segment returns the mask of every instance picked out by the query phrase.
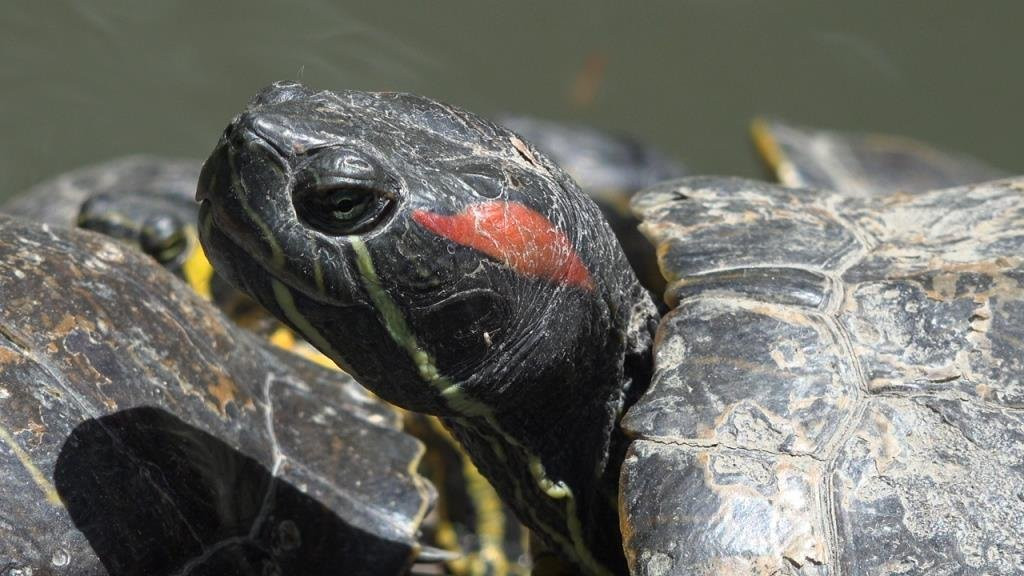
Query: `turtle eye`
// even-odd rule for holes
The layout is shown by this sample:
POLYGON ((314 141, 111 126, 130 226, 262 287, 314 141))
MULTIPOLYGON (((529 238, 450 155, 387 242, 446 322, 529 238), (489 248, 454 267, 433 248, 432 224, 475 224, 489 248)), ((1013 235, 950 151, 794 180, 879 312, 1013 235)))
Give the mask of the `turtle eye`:
POLYGON ((175 217, 167 215, 162 215, 149 218, 144 222, 140 231, 140 247, 162 264, 166 264, 176 261, 184 252, 187 246, 187 236, 184 229, 184 225, 175 217))
POLYGON ((295 203, 300 218, 310 225, 326 234, 333 235, 346 235, 362 233, 370 229, 392 204, 388 197, 370 188, 362 187, 351 183, 319 190, 305 195, 295 203))
POLYGON ((299 174, 293 201, 297 214, 302 221, 321 232, 330 235, 349 235, 363 233, 369 230, 390 211, 396 195, 393 187, 373 162, 351 151, 336 149, 327 149, 319 152, 310 159, 299 174))
POLYGON ((373 195, 364 190, 352 188, 341 188, 330 192, 328 200, 330 215, 334 221, 341 223, 349 223, 357 221, 364 215, 372 203, 373 195))

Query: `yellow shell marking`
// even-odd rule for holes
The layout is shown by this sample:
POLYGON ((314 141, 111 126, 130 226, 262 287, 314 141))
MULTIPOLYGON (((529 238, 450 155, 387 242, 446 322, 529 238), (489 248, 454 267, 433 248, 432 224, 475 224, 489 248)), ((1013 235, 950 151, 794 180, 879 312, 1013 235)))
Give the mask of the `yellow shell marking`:
POLYGON ((56 489, 46 476, 36 465, 32 460, 29 454, 17 443, 15 438, 4 428, 0 426, 0 441, 7 444, 45 496, 47 501, 53 505, 63 507, 63 503, 56 489))

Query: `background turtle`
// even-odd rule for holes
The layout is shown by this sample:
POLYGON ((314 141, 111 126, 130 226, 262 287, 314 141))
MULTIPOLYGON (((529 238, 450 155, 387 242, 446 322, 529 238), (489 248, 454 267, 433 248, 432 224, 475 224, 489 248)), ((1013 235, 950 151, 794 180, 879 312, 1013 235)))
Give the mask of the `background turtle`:
POLYGON ((201 239, 216 267, 381 396, 408 408, 439 414, 533 533, 587 573, 682 574, 796 574, 1019 573, 1024 567, 1024 486, 1023 291, 1024 182, 1011 181, 912 195, 865 199, 729 179, 683 179, 645 192, 633 203, 661 257, 674 310, 661 320, 599 213, 565 173, 513 133, 459 109, 410 94, 312 91, 295 83, 279 83, 263 91, 231 122, 204 168, 199 187, 201 239))
POLYGON ((900 192, 920 192, 977 183, 1007 177, 1006 173, 975 159, 942 151, 907 137, 884 134, 855 134, 794 126, 776 119, 758 119, 751 124, 751 131, 757 149, 776 177, 784 186, 828 190, 852 195, 867 196, 900 192))
POLYGON ((81 168, 42 182, 5 201, 0 209, 4 213, 23 217, 34 221, 64 226, 76 221, 83 203, 91 196, 102 195, 114 198, 131 197, 167 200, 190 198, 201 167, 201 162, 193 159, 181 159, 144 155, 136 155, 119 158, 106 162, 81 168))
POLYGON ((267 574, 404 573, 421 550, 414 536, 433 494, 429 484, 414 473, 423 447, 399 429, 396 415, 346 377, 270 347, 252 334, 239 329, 146 256, 94 234, 2 217, 0 221, 0 466, 0 574, 267 574))

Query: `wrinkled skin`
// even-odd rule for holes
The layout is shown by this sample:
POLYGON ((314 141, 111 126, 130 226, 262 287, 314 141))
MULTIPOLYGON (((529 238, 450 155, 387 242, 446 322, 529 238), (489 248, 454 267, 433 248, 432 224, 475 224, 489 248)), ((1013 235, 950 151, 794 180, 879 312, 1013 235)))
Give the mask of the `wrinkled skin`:
POLYGON ((623 411, 648 383, 655 307, 635 277, 598 209, 559 168, 509 131, 463 111, 417 96, 390 93, 314 92, 298 84, 281 83, 264 90, 232 121, 204 168, 199 187, 201 240, 219 273, 248 292, 378 395, 405 408, 440 415, 517 514, 547 545, 590 574, 622 573, 625 569, 616 514, 617 478, 626 443, 615 426, 623 411))

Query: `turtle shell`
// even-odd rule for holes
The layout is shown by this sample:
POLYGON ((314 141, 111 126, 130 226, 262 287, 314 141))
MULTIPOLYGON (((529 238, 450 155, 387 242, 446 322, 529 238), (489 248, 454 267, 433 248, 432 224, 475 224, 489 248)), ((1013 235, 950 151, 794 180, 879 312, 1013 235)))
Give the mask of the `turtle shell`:
POLYGON ((656 187, 633 201, 644 231, 657 246, 673 310, 663 318, 658 332, 654 380, 643 398, 626 414, 622 425, 634 439, 621 473, 621 522, 627 556, 633 574, 787 574, 791 575, 1018 574, 1024 572, 1024 207, 1024 180, 1008 180, 948 190, 870 198, 791 189, 734 179, 695 178, 656 187))
POLYGON ((883 134, 858 134, 798 127, 778 120, 757 119, 751 125, 752 136, 761 155, 780 183, 790 187, 826 190, 860 196, 880 195, 895 192, 920 192, 983 182, 1002 178, 1009 175, 976 159, 943 151, 909 138, 883 134))
POLYGON ((395 414, 347 377, 276 350, 236 326, 147 257, 97 235, 2 217, 0 221, 0 465, 0 567, 5 574, 403 574, 417 554, 416 531, 432 497, 431 487, 414 472, 424 448, 399 430, 395 414))

